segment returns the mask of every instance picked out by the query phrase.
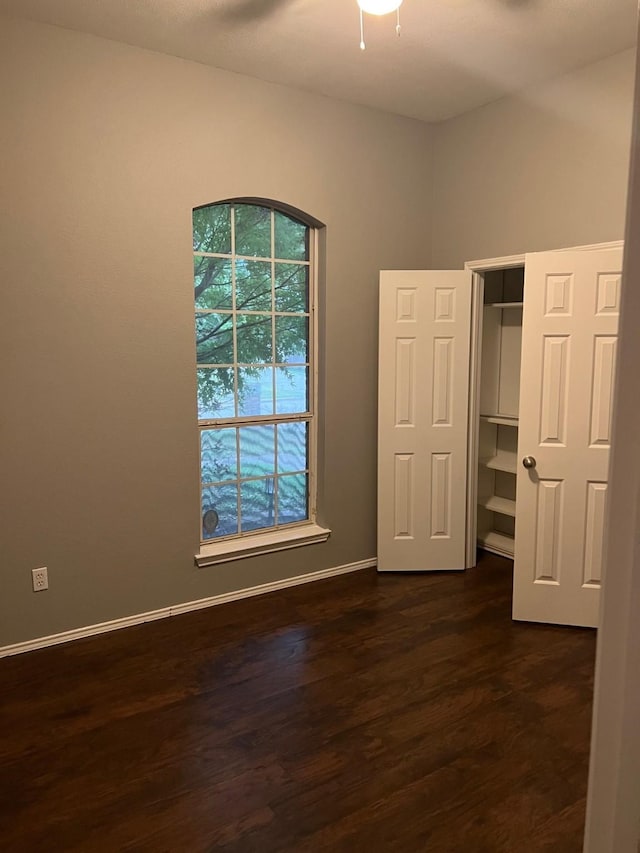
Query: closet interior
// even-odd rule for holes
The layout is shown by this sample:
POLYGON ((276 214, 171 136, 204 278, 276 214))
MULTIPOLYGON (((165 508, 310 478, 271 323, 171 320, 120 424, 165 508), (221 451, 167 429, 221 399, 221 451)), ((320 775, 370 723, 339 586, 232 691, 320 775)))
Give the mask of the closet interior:
POLYGON ((524 266, 483 272, 484 288, 480 351, 477 504, 477 538, 479 547, 513 558, 516 526, 516 481, 523 301, 524 295, 524 266))

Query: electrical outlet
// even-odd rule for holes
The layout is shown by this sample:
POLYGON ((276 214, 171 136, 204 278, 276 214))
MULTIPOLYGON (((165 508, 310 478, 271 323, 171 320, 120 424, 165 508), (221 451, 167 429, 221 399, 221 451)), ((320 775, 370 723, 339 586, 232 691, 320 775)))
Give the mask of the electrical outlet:
POLYGON ((36 592, 48 589, 48 571, 47 567, 41 567, 32 569, 32 577, 33 591, 36 592))

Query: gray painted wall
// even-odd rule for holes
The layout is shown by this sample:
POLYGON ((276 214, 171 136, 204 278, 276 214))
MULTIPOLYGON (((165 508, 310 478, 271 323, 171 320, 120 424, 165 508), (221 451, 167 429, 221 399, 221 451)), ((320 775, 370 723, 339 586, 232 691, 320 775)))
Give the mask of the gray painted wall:
POLYGON ((439 125, 435 129, 433 202, 434 206, 433 263, 438 268, 459 268, 465 261, 614 240, 623 239, 628 172, 634 78, 634 51, 627 51, 510 98, 506 98, 439 125))
POLYGON ((519 97, 498 102, 436 128, 99 39, 44 26, 3 20, 0 32, 0 78, 12 82, 0 90, 4 134, 0 164, 1 384, 0 463, 5 502, 0 522, 0 646, 374 556, 375 542, 377 275, 379 268, 459 267, 466 259, 622 237, 633 76, 633 56, 622 54, 519 97), (306 211, 326 224, 324 519, 334 532, 326 544, 200 570, 192 566, 198 538, 197 451, 190 239, 191 207, 221 198, 245 195, 276 198, 306 211), (50 591, 31 593, 30 568, 49 566, 50 591))
POLYGON ((84 35, 3 19, 0 35, 0 65, 2 121, 0 264, 2 282, 0 316, 2 410, 0 444, 4 510, 1 516, 0 646, 23 640, 375 556, 377 279, 380 267, 430 266, 430 130, 429 126, 84 35), (198 477, 192 302, 191 207, 226 197, 246 195, 279 199, 311 214, 326 225, 326 412, 323 516, 334 532, 326 544, 200 570, 192 564, 198 541, 198 477), (49 566, 50 591, 31 592, 30 568, 49 566))

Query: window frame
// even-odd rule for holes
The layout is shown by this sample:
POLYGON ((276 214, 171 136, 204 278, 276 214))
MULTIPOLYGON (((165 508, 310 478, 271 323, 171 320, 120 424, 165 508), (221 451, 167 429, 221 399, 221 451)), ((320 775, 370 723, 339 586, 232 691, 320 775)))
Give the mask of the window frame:
MULTIPOLYGON (((232 217, 235 217, 235 205, 249 205, 268 208, 271 212, 271 225, 272 255, 268 258, 235 254, 235 240, 230 254, 191 250, 191 256, 218 257, 300 265, 307 266, 307 312, 301 316, 308 316, 308 337, 307 412, 299 413, 197 419, 198 449, 198 493, 200 546, 195 558, 196 565, 202 567, 285 549, 326 541, 331 531, 317 524, 318 471, 318 398, 319 376, 318 315, 318 276, 319 228, 300 212, 266 199, 236 198, 205 204, 193 210, 229 203, 233 208, 232 217), (307 470, 307 486, 308 518, 301 521, 286 523, 211 539, 202 539, 202 466, 201 435, 206 429, 239 428, 246 426, 279 424, 280 423, 308 423, 307 470), (275 256, 274 219, 275 213, 284 214, 304 225, 307 229, 308 257, 306 261, 293 261, 289 259, 280 259, 275 256)), ((288 312, 276 312, 274 303, 271 313, 273 322, 280 313, 287 317, 288 312)), ((232 234, 236 228, 232 218, 232 234)), ((199 366, 196 358, 195 369, 199 366)))

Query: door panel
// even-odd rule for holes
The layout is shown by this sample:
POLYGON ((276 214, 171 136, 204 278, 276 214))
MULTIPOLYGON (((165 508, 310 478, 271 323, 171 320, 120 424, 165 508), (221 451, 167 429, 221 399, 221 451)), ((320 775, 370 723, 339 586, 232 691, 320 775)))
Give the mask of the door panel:
POLYGON ((468 404, 471 291, 471 274, 466 271, 383 271, 380 275, 379 402, 378 517, 378 571, 463 570, 465 563, 468 404))
POLYGON ((599 598, 614 381, 622 256, 621 248, 596 251, 565 251, 527 255, 526 260, 518 452, 517 512, 513 612, 513 619, 595 627, 598 622, 599 598), (536 468, 526 470, 520 463, 525 456, 535 456, 536 468))

